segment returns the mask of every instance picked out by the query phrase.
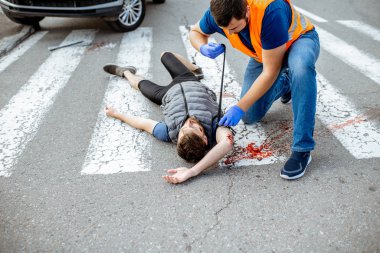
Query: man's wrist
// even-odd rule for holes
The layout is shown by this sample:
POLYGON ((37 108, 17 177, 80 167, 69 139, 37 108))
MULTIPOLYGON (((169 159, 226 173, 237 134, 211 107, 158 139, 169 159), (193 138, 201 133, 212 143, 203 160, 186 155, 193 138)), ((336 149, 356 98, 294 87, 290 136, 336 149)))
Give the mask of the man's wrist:
POLYGON ((236 110, 239 110, 239 112, 244 113, 245 113, 245 111, 242 107, 237 104, 235 106, 236 110))
POLYGON ((113 115, 114 118, 120 119, 124 116, 123 115, 117 112, 116 111, 113 115))
POLYGON ((242 104, 241 106, 238 102, 238 104, 234 105, 244 113, 249 109, 247 108, 245 108, 242 104))
POLYGON ((199 48, 199 51, 202 55, 207 56, 205 52, 204 51, 204 46, 208 45, 207 44, 206 42, 206 44, 202 44, 199 48))
POLYGON ((202 170, 199 170, 199 167, 198 169, 196 165, 194 166, 193 167, 189 169, 189 173, 190 177, 188 178, 193 177, 194 177, 198 175, 202 170))

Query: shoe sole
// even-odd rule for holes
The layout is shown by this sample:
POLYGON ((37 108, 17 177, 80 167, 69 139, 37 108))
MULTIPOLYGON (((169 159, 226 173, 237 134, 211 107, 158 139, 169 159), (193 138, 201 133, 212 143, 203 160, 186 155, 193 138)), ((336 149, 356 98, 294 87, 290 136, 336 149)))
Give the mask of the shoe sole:
MULTIPOLYGON (((192 72, 197 79, 200 80, 204 78, 204 74, 203 73, 202 68, 199 68, 194 71, 192 71, 192 72)), ((194 62, 193 64, 195 64, 194 62)))
POLYGON ((281 177, 288 180, 294 180, 299 178, 303 176, 305 173, 312 159, 312 157, 310 154, 309 159, 304 171, 301 173, 295 176, 291 177, 290 177, 286 175, 281 174, 281 171, 280 173, 280 177, 281 177))
POLYGON ((112 73, 111 73, 105 70, 104 67, 108 65, 112 65, 121 67, 121 68, 125 68, 125 69, 130 71, 131 73, 135 75, 137 71, 137 69, 133 66, 122 67, 120 66, 115 63, 108 63, 103 66, 103 70, 107 73, 112 75, 117 76, 124 78, 124 75, 121 76, 115 73, 116 74, 112 73))
POLYGON ((199 81, 203 79, 204 77, 203 73, 202 75, 195 75, 195 76, 198 80, 199 81))

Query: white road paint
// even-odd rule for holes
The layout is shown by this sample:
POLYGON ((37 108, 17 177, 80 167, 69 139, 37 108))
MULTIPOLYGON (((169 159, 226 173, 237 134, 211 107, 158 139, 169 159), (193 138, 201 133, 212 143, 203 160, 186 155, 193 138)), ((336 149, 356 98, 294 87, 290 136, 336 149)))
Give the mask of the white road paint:
MULTIPOLYGON (((0 176, 10 176, 12 168, 15 164, 29 142, 33 139, 39 128, 45 116, 53 104, 57 95, 64 87, 68 81, 72 73, 76 68, 80 62, 85 52, 86 47, 80 46, 73 46, 54 51, 51 55, 39 68, 23 87, 19 91, 0 112, 0 176)), ((94 38, 95 34, 95 30, 77 30, 69 34, 62 43, 62 45, 74 42, 80 40, 90 43, 94 38)))
MULTIPOLYGON (((203 56, 192 47, 188 39, 189 30, 184 26, 180 26, 179 29, 187 52, 188 58, 199 66, 202 67, 205 77, 201 82, 205 84, 215 92, 219 100, 220 89, 223 60, 223 55, 220 56, 213 60, 203 56)), ((237 132, 234 137, 235 141, 235 147, 241 147, 245 148, 250 143, 255 142, 255 146, 259 146, 270 139, 266 134, 266 132, 260 123, 250 125, 246 125, 241 122, 233 129, 237 132)), ((239 85, 235 80, 235 73, 230 68, 226 60, 224 82, 223 111, 237 103, 241 89, 239 85)), ((238 161, 234 163, 234 166, 261 165, 266 164, 271 164, 276 162, 285 160, 285 157, 280 154, 275 153, 271 156, 260 160, 256 159, 238 159, 238 161)), ((213 39, 209 38, 209 42, 217 42, 213 39)), ((222 166, 226 160, 225 158, 221 163, 222 166)))
POLYGON ((370 25, 364 23, 360 21, 352 20, 338 20, 335 22, 337 22, 349 28, 351 28, 358 32, 366 35, 377 41, 380 41, 380 30, 370 25))
POLYGON ((309 18, 317 22, 321 23, 328 22, 327 20, 314 14, 307 11, 299 7, 295 6, 293 7, 299 12, 303 14, 309 18))
MULTIPOLYGON (((5 57, 0 58, 0 73, 3 71, 10 65, 14 62, 18 60, 24 53, 32 47, 43 37, 47 34, 47 31, 42 31, 36 33, 30 37, 14 49, 5 57)), ((14 36, 4 37, 0 42, 0 47, 1 49, 1 45, 6 45, 9 41, 14 40, 14 36)))
POLYGON ((366 115, 357 111, 352 103, 349 102, 347 98, 339 93, 322 75, 318 74, 317 79, 319 87, 318 96, 317 117, 334 135, 353 156, 358 159, 380 157, 380 132, 370 120, 368 119, 370 115, 366 115))
MULTIPOLYGON (((127 172, 150 171, 151 164, 150 145, 148 134, 139 130, 137 130, 120 121, 106 116, 104 110, 105 106, 108 105, 113 107, 122 113, 145 117, 149 116, 149 104, 140 92, 131 88, 127 80, 115 76, 111 76, 105 96, 102 103, 98 118, 81 173, 84 174, 109 174, 127 172)), ((152 38, 152 28, 140 28, 132 32, 125 33, 121 43, 117 59, 116 64, 122 66, 136 66, 138 70, 136 74, 149 78, 148 72, 151 58, 152 38)))
POLYGON ((320 39, 321 47, 328 52, 352 67, 359 71, 366 76, 371 79, 375 82, 380 85, 380 61, 351 45, 342 40, 334 35, 318 27, 317 29, 320 39))

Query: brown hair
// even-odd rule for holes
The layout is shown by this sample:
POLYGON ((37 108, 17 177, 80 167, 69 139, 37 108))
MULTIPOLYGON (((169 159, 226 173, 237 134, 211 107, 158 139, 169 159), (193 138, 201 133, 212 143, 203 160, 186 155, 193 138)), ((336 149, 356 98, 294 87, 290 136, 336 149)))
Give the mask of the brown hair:
MULTIPOLYGON (((198 135, 195 133, 192 132, 184 134, 183 135, 180 141, 178 141, 177 146, 177 152, 179 156, 189 162, 197 162, 203 158, 207 150, 207 145, 203 139, 198 135)), ((204 129, 203 125, 202 124, 196 117, 190 116, 191 119, 195 121, 204 129)))
POLYGON ((247 0, 211 0, 210 6, 211 12, 217 24, 222 27, 227 27, 232 19, 233 18, 237 19, 238 20, 245 18, 245 16, 247 9, 247 0))
POLYGON ((180 141, 177 145, 177 152, 179 156, 189 162, 197 162, 203 158, 205 154, 207 149, 207 145, 202 138, 195 133, 191 132, 192 133, 183 134, 183 135, 180 141))

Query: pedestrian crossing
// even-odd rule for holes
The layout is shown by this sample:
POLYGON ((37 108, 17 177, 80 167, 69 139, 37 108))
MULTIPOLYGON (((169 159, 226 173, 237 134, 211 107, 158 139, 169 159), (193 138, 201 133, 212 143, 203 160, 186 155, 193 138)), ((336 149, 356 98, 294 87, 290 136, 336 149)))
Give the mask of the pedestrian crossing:
MULTIPOLYGON (((60 91, 64 88, 72 73, 76 68, 80 62, 85 52, 85 47, 75 47, 71 48, 65 48, 61 50, 53 52, 49 58, 41 65, 35 73, 21 88, 18 93, 11 98, 9 102, 0 112, 0 141, 2 148, 0 155, 0 176, 9 176, 13 167, 29 142, 33 139, 38 130, 40 124, 43 119, 53 104, 56 97, 60 91)), ((81 39, 87 43, 91 43, 95 36, 95 30, 78 30, 69 34, 62 43, 62 45, 72 43, 81 39)))
MULTIPOLYGON (((54 51, 0 111, 0 176, 9 177, 14 173, 17 162, 30 142, 34 139, 39 128, 49 110, 54 106, 55 98, 63 89, 78 65, 85 56, 86 46, 73 46, 54 51)), ((109 104, 121 112, 149 118, 151 107, 139 92, 132 89, 126 81, 117 77, 110 77, 103 101, 99 109, 98 119, 92 128, 93 132, 80 173, 84 175, 150 171, 153 165, 151 141, 149 135, 106 116, 103 109, 109 104)), ((353 157, 360 159, 380 157, 380 129, 372 119, 362 112, 332 84, 322 74, 318 72, 318 97, 317 118, 353 157)), ((275 142, 287 135, 291 134, 291 122, 275 121, 265 124, 259 123, 251 125, 240 124, 236 127, 235 146, 234 152, 226 156, 221 162, 220 166, 240 166, 272 164, 286 159, 285 151, 274 147, 275 142)), ((375 57, 360 50, 318 26, 322 49, 326 51, 360 73, 365 78, 373 80, 376 84, 380 84, 380 61, 375 57)), ((154 43, 153 29, 144 27, 123 35, 118 48, 117 64, 139 66, 137 73, 151 79, 152 48, 154 43)), ((192 48, 188 40, 189 27, 179 26, 178 38, 183 44, 188 58, 202 67, 205 74, 203 82, 214 90, 219 96, 222 64, 222 57, 212 60, 202 56, 192 48)), ((36 33, 4 57, 0 58, 0 74, 43 39, 48 31, 36 33)), ((233 70, 228 63, 227 57, 225 72, 225 88, 223 94, 223 108, 227 108, 239 101, 240 85, 233 70)), ((83 40, 88 46, 96 38, 96 30, 74 30, 62 41, 61 46, 83 40)), ((357 27, 365 27, 362 34, 378 43, 378 30, 361 22, 353 21, 336 21, 357 33, 357 27)), ((328 22, 324 19, 319 22, 328 22)))

